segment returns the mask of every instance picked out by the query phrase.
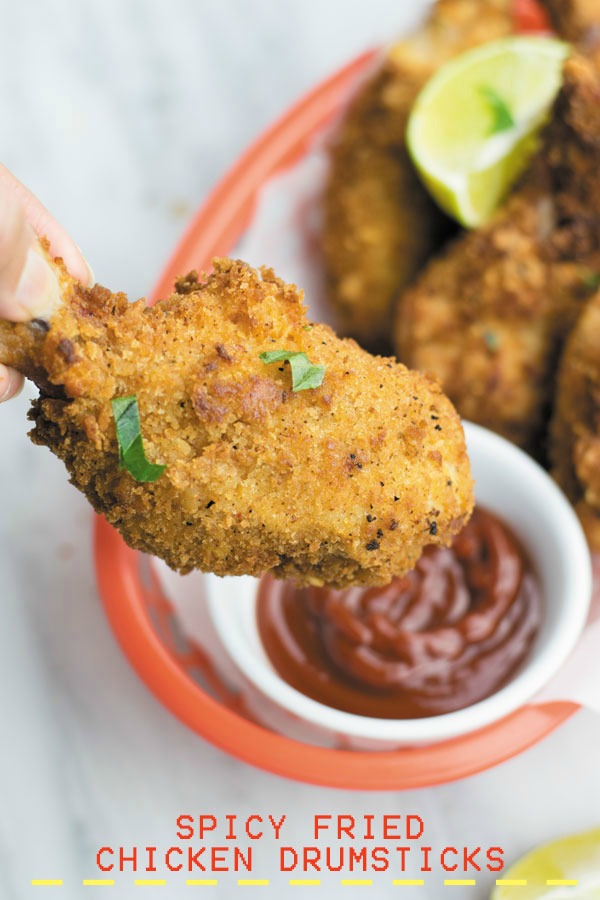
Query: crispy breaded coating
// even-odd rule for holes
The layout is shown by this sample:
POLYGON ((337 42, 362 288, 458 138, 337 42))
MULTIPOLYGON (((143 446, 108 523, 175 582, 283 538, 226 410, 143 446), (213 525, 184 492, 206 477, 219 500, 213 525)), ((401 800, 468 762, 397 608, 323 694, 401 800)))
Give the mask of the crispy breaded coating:
POLYGON ((551 445, 552 473, 576 508, 593 550, 600 551, 600 293, 596 293, 588 302, 566 344, 559 370, 556 399, 551 429, 551 445))
POLYGON ((88 291, 72 281, 62 268, 63 302, 46 323, 0 324, 0 359, 37 380, 42 394, 32 407, 32 441, 49 446, 66 464, 73 482, 133 547, 162 557, 170 566, 183 572, 196 568, 221 574, 260 574, 267 571, 311 584, 385 583, 413 567, 426 544, 448 544, 467 519, 473 506, 472 487, 462 428, 458 416, 434 379, 411 372, 391 359, 374 358, 350 341, 341 341, 326 325, 307 325, 302 293, 264 268, 259 273, 241 261, 215 260, 215 272, 202 284, 194 272, 177 283, 175 295, 151 308, 98 286, 88 291), (168 466, 156 483, 140 483, 120 468, 111 399, 135 394, 138 399, 144 445, 149 461, 168 466), (293 392, 289 365, 263 363, 258 354, 275 350, 304 351, 312 363, 327 366, 321 387, 293 392))
POLYGON ((600 6, 597 0, 542 0, 542 4, 548 11, 553 25, 561 36, 585 49, 591 49, 600 42, 600 6))
POLYGON ((390 49, 375 75, 371 76, 352 101, 331 149, 331 171, 325 194, 323 248, 329 300, 338 313, 342 330, 369 347, 389 346, 395 302, 400 290, 409 282, 452 227, 422 186, 405 147, 405 128, 415 97, 435 70, 447 60, 472 47, 512 32, 511 0, 438 0, 426 24, 390 49))
POLYGON ((541 444, 551 407, 557 361, 564 341, 593 288, 593 277, 600 269, 600 74, 596 61, 574 55, 564 66, 564 80, 539 152, 523 180, 487 226, 465 234, 429 265, 402 298, 397 313, 396 342, 398 355, 408 366, 435 373, 462 416, 495 430, 534 454, 541 455, 541 444))

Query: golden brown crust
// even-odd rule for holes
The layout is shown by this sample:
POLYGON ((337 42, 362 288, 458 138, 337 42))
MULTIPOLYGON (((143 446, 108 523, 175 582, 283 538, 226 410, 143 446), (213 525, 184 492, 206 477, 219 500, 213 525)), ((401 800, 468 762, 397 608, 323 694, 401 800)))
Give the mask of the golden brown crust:
POLYGON ((511 0, 439 0, 429 20, 415 33, 391 48, 378 71, 369 79, 351 103, 331 150, 331 172, 324 199, 325 219, 323 245, 329 300, 337 311, 343 330, 368 346, 389 346, 394 306, 398 293, 412 278, 449 230, 449 223, 424 190, 405 149, 405 134, 408 117, 417 93, 440 64, 470 47, 508 34, 512 29, 511 0))
POLYGON ((326 325, 307 326, 301 293, 265 268, 259 273, 243 263, 221 259, 207 282, 199 284, 194 273, 179 281, 175 295, 151 308, 99 287, 87 291, 71 281, 64 306, 51 318, 49 330, 0 322, 0 358, 35 376, 43 369, 42 396, 32 405, 33 441, 50 447, 65 463, 73 481, 133 546, 164 558, 171 567, 184 571, 194 567, 222 574, 259 574, 268 570, 309 583, 382 583, 411 568, 427 543, 448 543, 472 511, 472 489, 461 424, 435 381, 411 372, 389 359, 371 357, 352 341, 340 341, 326 325), (168 465, 164 474, 154 484, 141 484, 119 468, 111 398, 137 394, 147 459, 168 465), (293 393, 288 365, 264 365, 258 354, 272 349, 303 350, 311 361, 327 366, 321 388, 293 393))
POLYGON ((463 416, 499 432, 531 452, 538 453, 552 402, 555 369, 563 342, 590 293, 590 280, 600 269, 600 72, 591 60, 573 56, 565 65, 565 79, 540 151, 525 179, 487 225, 461 237, 439 258, 431 262, 399 303, 396 330, 397 355, 410 367, 434 372, 463 416))
POLYGON ((576 508, 593 549, 600 552, 600 293, 596 293, 587 304, 566 344, 558 375, 556 402, 551 428, 551 454, 554 476, 576 508))
POLYGON ((584 49, 591 49, 600 43, 600 7, 597 0, 543 0, 543 4, 549 12, 552 23, 558 33, 564 38, 572 42, 577 43, 584 49))

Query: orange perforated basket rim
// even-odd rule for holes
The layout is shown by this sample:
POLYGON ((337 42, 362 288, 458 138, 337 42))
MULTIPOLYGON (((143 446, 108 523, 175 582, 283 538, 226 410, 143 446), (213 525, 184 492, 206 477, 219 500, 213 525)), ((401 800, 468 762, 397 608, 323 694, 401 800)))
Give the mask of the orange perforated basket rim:
MULTIPOLYGON (((561 702, 523 707, 503 720, 467 736, 437 744, 394 751, 361 752, 323 748, 301 743, 265 729, 215 700, 192 679, 162 643, 149 618, 139 576, 138 553, 127 547, 117 532, 102 518, 97 516, 94 543, 97 580, 106 615, 121 648, 143 682, 165 707, 188 727, 220 749, 249 764, 283 777, 322 786, 356 790, 393 790, 412 789, 450 782, 485 770, 515 756, 544 738, 579 708, 575 703, 561 702)), ((371 66, 377 51, 371 51, 358 57, 308 94, 271 127, 245 153, 212 192, 187 229, 154 289, 151 300, 170 294, 175 277, 193 268, 208 270, 212 257, 229 253, 249 224, 259 191, 267 180, 296 162, 306 152, 312 140, 338 114, 352 86, 371 66)))

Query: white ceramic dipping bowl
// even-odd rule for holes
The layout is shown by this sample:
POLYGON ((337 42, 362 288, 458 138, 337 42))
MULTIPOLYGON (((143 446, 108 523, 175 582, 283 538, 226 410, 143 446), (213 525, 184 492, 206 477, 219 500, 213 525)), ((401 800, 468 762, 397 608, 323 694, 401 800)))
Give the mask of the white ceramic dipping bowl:
POLYGON ((521 541, 540 580, 543 605, 542 624, 529 656, 508 684, 488 698, 466 708, 443 715, 419 719, 385 719, 365 717, 330 708, 306 696, 286 683, 273 668, 261 644, 256 621, 257 579, 208 576, 204 582, 210 616, 222 644, 254 693, 252 708, 260 716, 261 700, 266 710, 274 705, 298 723, 309 724, 319 733, 344 739, 348 746, 358 749, 388 748, 441 741, 476 730, 502 718, 526 703, 552 678, 574 648, 584 626, 591 596, 591 564, 586 540, 572 507, 548 474, 525 453, 492 432, 470 423, 464 423, 467 444, 475 485, 476 502, 504 519, 521 541))

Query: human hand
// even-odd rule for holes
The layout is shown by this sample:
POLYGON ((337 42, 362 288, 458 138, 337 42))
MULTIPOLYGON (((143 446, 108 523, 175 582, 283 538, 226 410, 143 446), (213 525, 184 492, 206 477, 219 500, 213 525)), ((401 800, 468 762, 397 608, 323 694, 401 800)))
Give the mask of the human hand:
MULTIPOLYGON (((85 285, 91 286, 94 280, 92 271, 75 243, 60 224, 56 222, 40 201, 0 163, 0 318, 16 322, 36 317, 48 298, 56 289, 54 273, 39 251, 38 236, 44 236, 49 240, 51 255, 62 257, 70 273, 85 285)), ((19 393, 22 386, 22 377, 16 371, 0 364, 0 402, 7 400, 19 393)))

